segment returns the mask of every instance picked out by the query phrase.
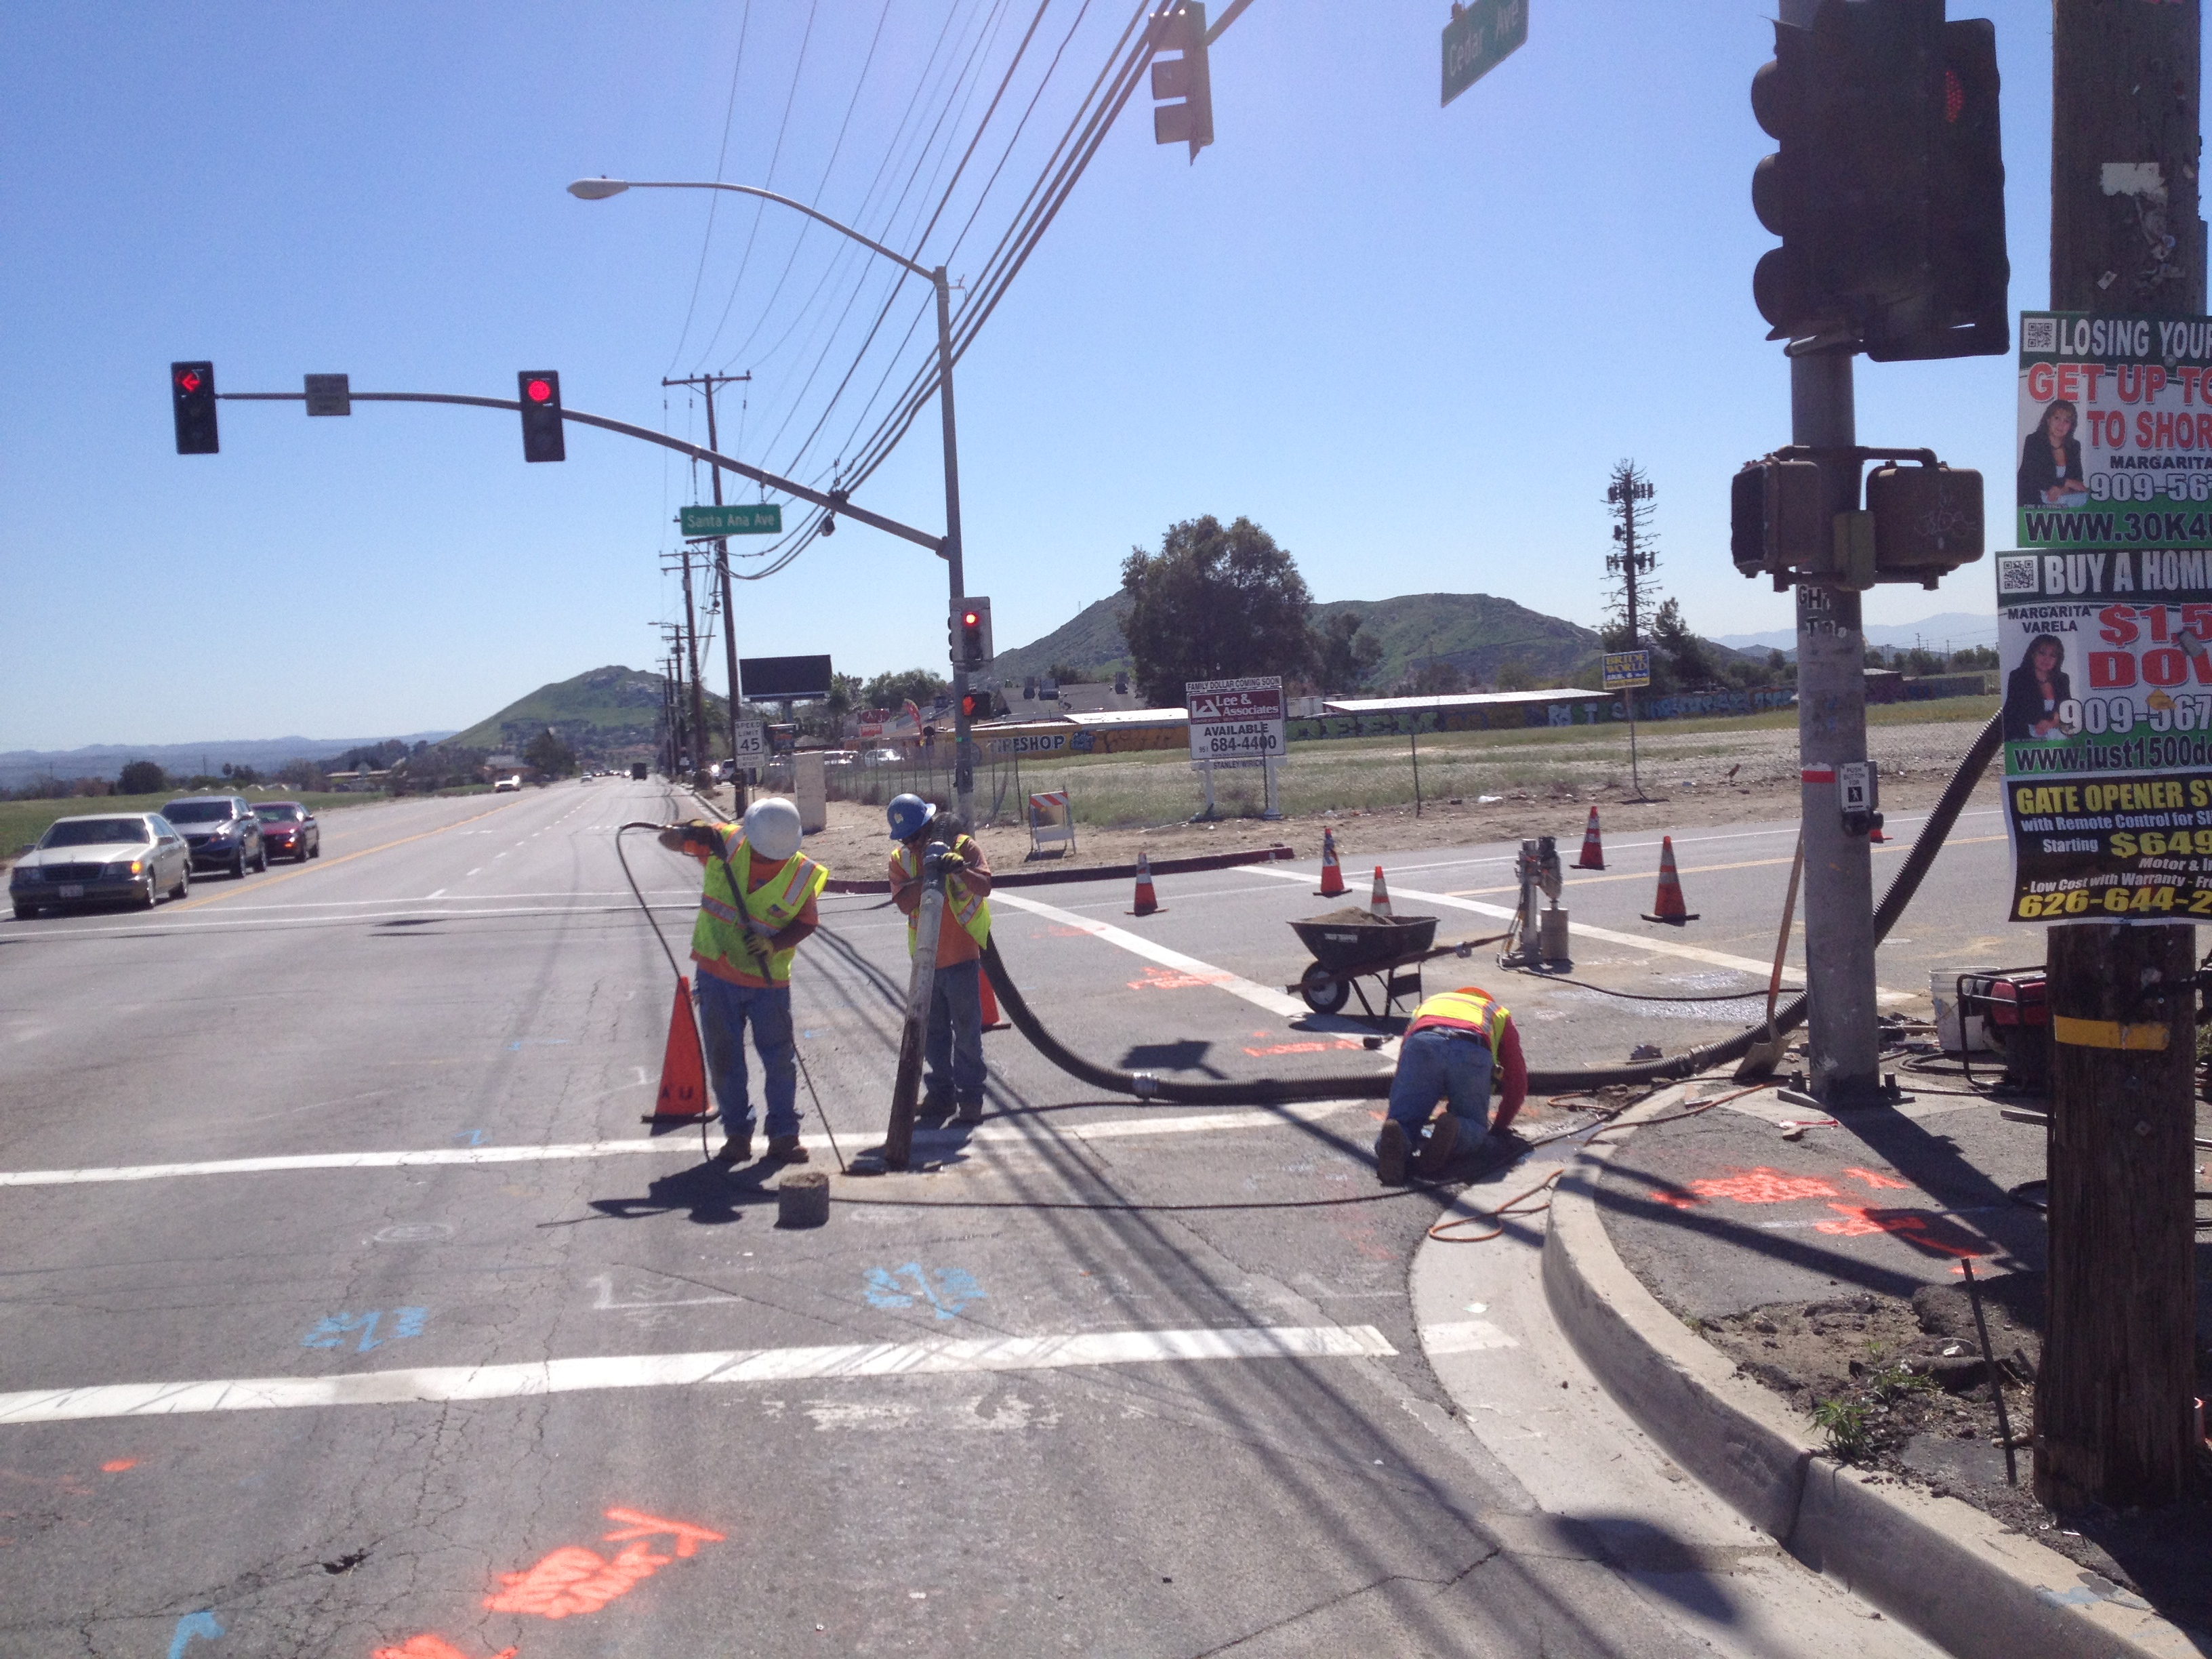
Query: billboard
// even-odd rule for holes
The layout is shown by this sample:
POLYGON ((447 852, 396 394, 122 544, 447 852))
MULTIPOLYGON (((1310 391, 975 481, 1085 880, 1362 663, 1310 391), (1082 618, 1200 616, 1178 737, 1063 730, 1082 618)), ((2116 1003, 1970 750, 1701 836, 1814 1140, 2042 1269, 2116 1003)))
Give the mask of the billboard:
POLYGON ((823 698, 829 695, 831 684, 831 659, 828 654, 819 655, 739 659, 739 676, 743 696, 749 701, 794 701, 823 698))

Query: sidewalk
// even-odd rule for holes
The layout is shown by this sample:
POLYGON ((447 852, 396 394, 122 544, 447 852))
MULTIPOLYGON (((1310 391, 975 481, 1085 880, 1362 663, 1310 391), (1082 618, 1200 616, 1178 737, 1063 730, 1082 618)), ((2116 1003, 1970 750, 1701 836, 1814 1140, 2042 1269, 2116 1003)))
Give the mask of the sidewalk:
MULTIPOLYGON (((2053 1518, 2032 1497, 2032 1449, 2017 1450, 2019 1486, 2008 1486, 1960 1261, 1973 1257, 2016 1438, 2032 1427, 2032 1388, 2042 1318, 2043 1217, 2014 1191, 2044 1175, 2044 1129, 2002 1117, 1999 1103, 1954 1074, 1905 1070, 1906 1103, 1839 1116, 1780 1101, 1771 1088, 1745 1095, 1723 1079, 1697 1082, 1646 1101, 1575 1158, 1556 1191, 1543 1250, 1547 1300, 1570 1340, 1633 1421, 1767 1535, 1954 1654, 2212 1654, 2212 1504, 2203 1500, 2155 1515, 2053 1518), (1821 1401, 1860 1443, 1844 1468, 1811 1413, 1821 1401)), ((1534 1160, 1467 1188, 1458 1208, 1486 1207, 1543 1177, 1534 1160)), ((1425 1247, 1414 1276, 1468 1277, 1487 1245, 1425 1247)), ((2212 1261, 2198 1272, 2200 1340, 2212 1340, 2212 1261)))

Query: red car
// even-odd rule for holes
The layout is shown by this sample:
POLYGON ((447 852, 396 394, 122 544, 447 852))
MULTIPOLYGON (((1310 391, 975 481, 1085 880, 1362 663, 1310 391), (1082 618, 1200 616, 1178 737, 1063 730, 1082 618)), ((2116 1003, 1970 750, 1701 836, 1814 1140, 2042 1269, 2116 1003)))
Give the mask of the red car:
POLYGON ((255 805, 252 812, 260 822, 264 845, 269 857, 288 856, 299 863, 320 855, 319 828, 313 813, 297 802, 271 802, 255 805))

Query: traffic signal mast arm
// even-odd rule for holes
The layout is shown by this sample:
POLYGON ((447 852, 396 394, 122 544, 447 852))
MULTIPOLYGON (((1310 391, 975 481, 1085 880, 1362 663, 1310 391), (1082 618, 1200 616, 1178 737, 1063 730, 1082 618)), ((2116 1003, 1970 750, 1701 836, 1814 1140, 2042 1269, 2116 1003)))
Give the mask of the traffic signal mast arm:
MULTIPOLYGON (((722 468, 858 522, 894 535, 942 556, 945 538, 854 506, 839 492, 821 492, 696 445, 633 424, 563 407, 561 418, 659 445, 705 464, 722 468)), ((386 401, 455 404, 520 412, 521 401, 456 394, 354 392, 349 393, 352 402, 386 401)), ((305 392, 217 392, 220 401, 305 401, 305 392)))

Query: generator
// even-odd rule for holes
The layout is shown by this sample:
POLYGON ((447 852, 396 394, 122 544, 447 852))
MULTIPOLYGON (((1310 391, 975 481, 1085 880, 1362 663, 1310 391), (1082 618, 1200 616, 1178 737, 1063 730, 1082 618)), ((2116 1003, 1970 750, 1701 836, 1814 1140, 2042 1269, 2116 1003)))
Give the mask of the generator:
MULTIPOLYGON (((2006 1085, 2044 1093, 2050 1086, 2052 1036, 2046 972, 2040 966, 1960 975, 1957 981, 1957 1006, 1962 1024, 1968 1018, 1980 1017, 1987 1041, 2001 1059, 2006 1085)), ((1968 1079, 1972 1080, 1972 1054, 1961 1055, 1968 1079)))

